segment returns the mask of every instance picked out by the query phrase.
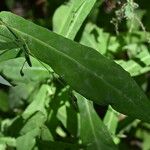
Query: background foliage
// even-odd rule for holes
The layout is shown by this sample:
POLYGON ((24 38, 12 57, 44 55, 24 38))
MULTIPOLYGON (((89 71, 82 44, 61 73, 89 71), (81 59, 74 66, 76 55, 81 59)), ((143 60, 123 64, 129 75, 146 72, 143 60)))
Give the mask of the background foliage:
MULTIPOLYGON (((22 1, 18 0, 1 0, 0 11, 10 11, 52 31, 86 46, 93 48, 98 51, 91 54, 96 57, 97 52, 114 61, 124 68, 131 75, 142 90, 135 84, 133 80, 128 78, 124 73, 115 75, 115 68, 112 63, 114 70, 110 68, 110 72, 107 72, 108 66, 102 65, 101 68, 106 71, 108 76, 105 74, 106 81, 112 82, 118 88, 115 79, 123 81, 118 86, 124 87, 130 79, 131 85, 124 93, 128 95, 135 107, 129 107, 128 103, 122 102, 125 97, 122 95, 115 100, 115 106, 109 102, 114 100, 115 94, 110 98, 108 104, 105 100, 105 106, 96 104, 77 93, 68 85, 78 82, 73 78, 66 81, 72 81, 68 84, 63 80, 63 76, 58 76, 49 66, 45 64, 48 70, 35 58, 32 57, 32 61, 33 67, 29 67, 27 63, 23 69, 24 74, 23 78, 19 73, 25 58, 21 57, 14 58, 20 49, 14 45, 14 42, 10 43, 0 35, 0 50, 10 49, 14 49, 0 56, 0 128, 0 149, 34 150, 59 149, 87 149, 91 150, 124 149, 135 149, 150 150, 150 125, 146 122, 150 122, 149 116, 149 99, 150 93, 149 72, 150 68, 149 35, 150 26, 149 21, 150 8, 148 0, 138 1, 127 0, 113 1, 105 3, 100 0, 72 0, 68 1, 58 0, 26 0, 22 1), (138 101, 140 96, 144 102, 138 101), (120 113, 130 114, 128 117, 120 113), (135 119, 138 118, 145 121, 145 122, 135 119), (116 108, 115 111, 112 107, 116 108)), ((31 24, 30 28, 34 31, 37 29, 41 35, 37 36, 38 32, 30 33, 30 29, 27 28, 28 23, 23 20, 19 22, 19 18, 9 14, 1 13, 1 18, 9 18, 7 23, 13 25, 16 30, 24 32, 35 37, 39 40, 53 46, 59 50, 64 46, 70 50, 69 56, 84 56, 85 54, 79 53, 78 47, 91 51, 86 47, 82 47, 68 40, 61 37, 59 43, 56 35, 51 33, 31 24), (56 41, 52 41, 56 38, 56 41)), ((32 53, 36 54, 34 43, 40 50, 40 46, 29 37, 25 39, 29 45, 33 49, 32 53)), ((64 67, 67 75, 78 76, 67 67, 67 63, 61 63, 64 67)), ((95 91, 105 93, 104 88, 99 89, 94 84, 91 88, 94 94, 95 91)), ((84 95, 78 88, 80 83, 75 90, 84 95)), ((55 57, 55 52, 51 57, 51 62, 55 57)), ((42 46, 43 51, 38 51, 42 55, 44 49, 42 46)), ((91 66, 90 70, 97 70, 91 66)), ((88 64, 88 60, 82 64, 88 64)), ((48 62, 45 57, 44 63, 48 62)), ((81 83, 83 79, 79 76, 81 83)))

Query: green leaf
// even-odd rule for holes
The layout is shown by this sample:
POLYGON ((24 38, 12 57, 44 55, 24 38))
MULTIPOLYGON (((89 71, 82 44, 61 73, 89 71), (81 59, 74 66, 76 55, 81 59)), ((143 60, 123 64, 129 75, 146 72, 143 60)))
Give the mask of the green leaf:
POLYGON ((88 15, 96 2, 96 0, 71 0, 67 5, 63 5, 58 8, 55 13, 53 19, 53 30, 58 33, 70 39, 74 39, 74 38, 81 26, 85 19, 88 15), (62 14, 63 16, 63 21, 62 18, 62 14))
POLYGON ((137 125, 140 121, 136 119, 136 121, 134 118, 122 116, 123 119, 119 122, 117 129, 117 133, 123 133, 127 131, 132 130, 130 129, 134 126, 138 126, 137 125), (124 117, 126 118, 123 118, 124 117))
POLYGON ((140 23, 143 17, 146 13, 146 11, 144 10, 139 10, 141 9, 137 10, 134 12, 136 14, 133 14, 137 16, 132 18, 133 19, 128 19, 127 22, 127 26, 130 31, 132 31, 139 30, 139 29, 141 25, 140 23))
POLYGON ((22 82, 27 83, 35 81, 39 81, 38 82, 47 78, 50 78, 51 76, 48 70, 45 69, 41 64, 41 63, 34 58, 32 58, 32 61, 33 67, 29 67, 28 64, 25 64, 24 69, 23 67, 24 76, 22 76, 20 75, 20 71, 25 60, 24 58, 19 58, 15 59, 11 59, 0 63, 0 74, 1 74, 6 78, 4 79, 10 80, 14 83, 22 82), (38 77, 37 75, 38 73, 38 77))
POLYGON ((6 150, 6 144, 0 144, 0 149, 2 150, 6 150))
POLYGON ((94 108, 92 104, 93 103, 89 101, 80 95, 76 93, 75 94, 76 98, 77 96, 78 107, 79 105, 80 119, 80 133, 81 139, 83 143, 83 144, 87 146, 87 150, 116 150, 117 148, 115 144, 114 144, 110 134, 109 133, 106 126, 103 123, 100 119, 96 112, 95 112, 94 108))
POLYGON ((61 90, 58 94, 57 98, 54 99, 54 101, 60 101, 61 105, 58 109, 57 114, 57 119, 58 117, 59 121, 61 121, 64 126, 69 132, 71 134, 74 136, 77 136, 77 130, 78 120, 78 116, 77 112, 73 106, 72 101, 74 101, 70 98, 72 98, 70 94, 69 96, 69 90, 70 90, 67 85, 66 87, 61 90))
POLYGON ((12 147, 16 147, 16 139, 11 137, 0 137, 0 144, 5 144, 12 147))
POLYGON ((36 129, 33 129, 29 132, 24 135, 18 137, 16 141, 17 147, 16 145, 17 149, 18 150, 32 150, 36 143, 36 135, 37 137, 40 132, 39 128, 34 128, 36 129))
POLYGON ((11 13, 5 12, 1 12, 0 15, 1 18, 19 34, 25 39, 28 39, 28 45, 32 54, 39 59, 52 67, 56 73, 60 75, 71 87, 84 96, 88 99, 92 100, 98 104, 102 104, 106 105, 110 104, 115 109, 120 112, 135 118, 138 118, 145 121, 150 122, 150 112, 149 105, 150 107, 150 102, 144 93, 136 83, 127 72, 123 70, 120 66, 113 61, 103 56, 99 53, 91 48, 84 46, 63 37, 39 26, 35 25, 35 24, 15 15, 11 13))
POLYGON ((36 112, 32 117, 25 121, 27 122, 25 124, 20 131, 21 136, 22 135, 27 133, 33 130, 34 129, 40 128, 38 129, 40 129, 42 125, 43 127, 43 123, 44 124, 46 120, 46 116, 42 113, 40 112, 36 112))
POLYGON ((6 85, 7 86, 11 86, 11 84, 1 76, 0 77, 0 84, 6 85))
POLYGON ((14 42, 0 42, 0 50, 6 50, 11 49, 15 47, 14 44, 14 42))
POLYGON ((59 149, 64 150, 74 150, 83 149, 79 147, 81 146, 77 144, 65 143, 67 142, 62 142, 54 141, 56 142, 43 141, 39 140, 39 149, 42 150, 61 150, 59 149))
MULTIPOLYGON (((107 51, 108 49, 108 45, 110 38, 110 37, 109 33, 106 33, 102 30, 104 29, 99 28, 95 25, 90 23, 88 23, 85 28, 83 34, 81 38, 81 42, 80 43, 90 47, 93 48, 98 51, 102 54, 104 55, 107 51)), ((112 48, 112 45, 111 46, 112 48)))
MULTIPOLYGON (((4 51, 0 51, 0 63, 7 60, 12 59, 16 57, 20 50, 19 48, 15 49, 17 48, 14 49, 6 50, 7 51, 6 53, 4 49, 4 51)), ((9 44, 8 42, 7 44, 9 44)))
POLYGON ((47 112, 46 108, 48 103, 48 99, 49 101, 50 99, 48 96, 48 90, 50 90, 49 86, 47 85, 42 85, 38 92, 36 93, 38 94, 34 97, 32 102, 26 109, 23 113, 22 115, 24 119, 27 119, 28 118, 36 112, 38 111, 42 112, 45 116, 47 116, 47 112))
POLYGON ((54 141, 53 137, 51 133, 48 128, 44 125, 41 127, 41 136, 40 134, 41 140, 46 141, 54 141))
POLYGON ((141 128, 137 129, 136 133, 136 137, 143 141, 142 144, 142 150, 149 150, 150 149, 150 145, 149 141, 150 139, 150 135, 148 131, 150 130, 150 124, 147 124, 143 123, 142 125, 141 123, 141 128))
POLYGON ((5 112, 9 110, 8 96, 7 93, 3 92, 5 91, 0 90, 0 111, 1 111, 5 112))
MULTIPOLYGON (((138 47, 140 49, 139 51, 141 52, 137 53, 138 52, 133 53, 133 47, 132 47, 130 55, 133 55, 130 57, 134 57, 132 58, 131 59, 127 61, 121 60, 115 61, 120 65, 127 71, 132 75, 130 76, 135 76, 140 75, 149 71, 150 71, 150 54, 147 47, 143 45, 140 46, 136 44, 135 50, 137 51, 138 47)), ((129 44, 127 48, 128 48, 129 51, 129 44)))
POLYGON ((107 127, 108 129, 111 133, 111 134, 115 135, 118 123, 119 119, 118 116, 119 118, 119 113, 112 109, 113 108, 109 106, 109 107, 105 116, 103 122, 107 127))
POLYGON ((9 105, 11 109, 13 109, 17 107, 22 106, 24 104, 23 100, 29 101, 29 99, 31 95, 32 93, 33 95, 36 85, 37 87, 36 83, 32 82, 26 84, 24 83, 20 83, 16 86, 12 86, 9 90, 9 105))

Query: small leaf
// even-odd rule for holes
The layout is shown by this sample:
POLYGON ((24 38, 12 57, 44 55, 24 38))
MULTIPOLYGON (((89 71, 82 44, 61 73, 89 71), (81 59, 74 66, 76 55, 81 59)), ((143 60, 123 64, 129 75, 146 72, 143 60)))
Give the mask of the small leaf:
POLYGON ((39 128, 40 129, 43 124, 44 124, 46 120, 46 116, 42 113, 40 112, 36 112, 32 117, 25 121, 27 122, 25 124, 20 131, 20 134, 23 135, 33 130, 34 129, 38 129, 39 128))
MULTIPOLYGON (((85 28, 83 34, 81 38, 81 42, 80 43, 90 47, 93 48, 99 52, 104 55, 104 53, 105 55, 108 49, 108 46, 110 38, 110 37, 109 33, 106 33, 102 30, 104 29, 99 28, 95 25, 90 23, 88 23, 85 28)), ((111 46, 112 48, 112 45, 111 46)))
POLYGON ((36 143, 36 136, 38 136, 40 132, 41 131, 37 128, 36 128, 34 129, 33 129, 29 132, 24 135, 18 137, 16 142, 17 144, 17 150, 32 150, 36 143))
POLYGON ((0 137, 0 144, 5 144, 12 147, 16 147, 16 139, 11 137, 0 137))
MULTIPOLYGON (((140 52, 137 52, 133 53, 133 47, 132 47, 130 55, 132 55, 132 58, 131 59, 127 61, 121 60, 120 60, 115 61, 119 64, 127 71, 132 75, 130 76, 135 76, 140 75, 149 71, 150 71, 150 54, 147 47, 143 45, 139 46, 138 45, 137 43, 135 49, 136 52, 138 48, 140 52)), ((128 49, 129 51, 129 47, 127 47, 128 49)))
POLYGON ((42 141, 54 141, 53 137, 49 129, 44 125, 41 127, 41 133, 40 137, 42 141))
POLYGON ((111 134, 115 135, 117 127, 119 120, 119 113, 117 112, 113 109, 112 108, 110 105, 109 107, 104 118, 103 122, 107 127, 111 134))
POLYGON ((53 19, 53 23, 54 31, 70 39, 74 39, 77 33, 85 19, 88 15, 96 2, 96 0, 71 0, 67 5, 63 5, 58 8, 55 13, 53 19), (62 15, 64 16, 62 21, 62 15))
POLYGON ((49 87, 48 85, 42 85, 37 94, 33 99, 32 103, 29 105, 23 113, 22 115, 24 119, 27 119, 28 118, 36 112, 39 111, 45 115, 46 116, 47 114, 46 107, 48 95, 48 91, 49 87))
POLYGON ((117 150, 117 148, 115 144, 114 144, 110 134, 109 133, 106 126, 103 123, 100 119, 96 112, 95 111, 93 105, 92 107, 92 102, 91 102, 87 100, 83 97, 80 95, 76 93, 75 96, 77 97, 78 107, 79 105, 80 119, 80 128, 79 126, 81 139, 83 143, 83 144, 87 146, 87 150, 117 150))

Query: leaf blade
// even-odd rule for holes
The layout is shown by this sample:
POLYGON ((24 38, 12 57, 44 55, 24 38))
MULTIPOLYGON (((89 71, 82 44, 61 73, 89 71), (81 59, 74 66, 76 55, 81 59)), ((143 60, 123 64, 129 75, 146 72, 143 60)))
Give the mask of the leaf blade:
POLYGON ((29 22, 22 18, 7 12, 0 13, 0 17, 9 25, 19 34, 22 35, 25 40, 30 39, 28 45, 30 49, 34 56, 46 63, 50 65, 54 70, 57 73, 74 89, 81 94, 87 98, 97 103, 106 105, 110 104, 118 111, 135 118, 150 122, 150 111, 149 109, 150 103, 148 99, 144 93, 139 87, 136 83, 127 72, 123 70, 120 66, 113 61, 106 58, 96 51, 91 48, 84 46, 63 37, 57 34, 53 33, 48 30, 29 22), (32 26, 32 30, 30 29, 32 26))
POLYGON ((76 93, 75 92, 75 96, 77 97, 78 107, 79 105, 80 117, 80 132, 81 138, 83 142, 83 144, 85 144, 87 145, 87 149, 90 150, 94 149, 97 150, 105 149, 106 150, 116 150, 117 148, 115 144, 114 144, 110 134, 109 133, 106 127, 100 119, 98 115, 96 113, 92 105, 92 103, 80 95, 76 93))
POLYGON ((88 15, 95 4, 96 2, 96 0, 73 0, 68 3, 68 6, 62 6, 59 8, 57 10, 54 15, 53 19, 54 25, 53 23, 54 31, 56 31, 62 35, 70 39, 74 39, 83 22, 88 15), (60 22, 61 18, 60 15, 64 14, 62 13, 65 13, 63 22, 60 22), (60 18, 60 19, 56 19, 59 18, 60 18))

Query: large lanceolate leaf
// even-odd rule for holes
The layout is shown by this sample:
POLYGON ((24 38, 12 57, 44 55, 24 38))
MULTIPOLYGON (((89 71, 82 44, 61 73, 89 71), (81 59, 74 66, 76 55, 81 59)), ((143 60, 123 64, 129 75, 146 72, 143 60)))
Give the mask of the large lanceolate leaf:
POLYGON ((83 22, 87 16, 90 12, 96 2, 96 0, 70 0, 67 5, 63 5, 58 8, 54 15, 53 20, 53 30, 58 33, 70 39, 74 39, 74 38, 81 26, 83 22), (63 18, 62 16, 63 14, 63 18))
POLYGON ((81 139, 84 145, 86 145, 86 149, 89 150, 117 150, 117 148, 113 142, 113 141, 110 134, 109 133, 107 128, 100 119, 100 118, 97 114, 95 110, 94 111, 93 103, 87 100, 87 99, 80 95, 76 93, 75 92, 75 96, 76 96, 79 108, 80 116, 80 133, 81 139))
MULTIPOLYGON (((0 12, 0 18, 12 28, 12 29, 26 40, 31 53, 37 58, 46 63, 50 65, 54 71, 60 75, 71 87, 84 96, 88 99, 92 100, 98 104, 102 104, 106 105, 111 104, 116 110, 132 117, 141 119, 145 121, 150 122, 150 102, 143 92, 129 74, 113 61, 108 59, 103 56, 98 52, 91 48, 84 46, 72 41, 41 27, 34 24, 22 18, 10 13, 6 12, 0 12)), ((11 35, 6 28, 5 34, 11 35)))

